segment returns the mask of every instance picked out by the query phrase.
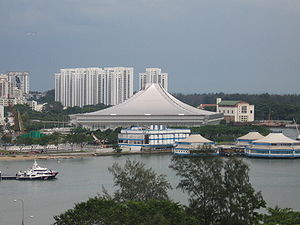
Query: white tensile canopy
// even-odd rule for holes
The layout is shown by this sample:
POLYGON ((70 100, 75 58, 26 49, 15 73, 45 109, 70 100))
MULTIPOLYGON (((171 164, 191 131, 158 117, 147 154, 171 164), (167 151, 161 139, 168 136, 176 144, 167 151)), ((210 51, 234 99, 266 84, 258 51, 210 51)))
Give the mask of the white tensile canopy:
POLYGON ((190 127, 195 126, 199 126, 205 124, 218 124, 223 118, 223 114, 199 109, 191 106, 180 101, 167 92, 158 84, 151 84, 122 103, 99 111, 89 113, 72 115, 71 118, 73 123, 78 124, 84 127, 94 129, 114 128, 118 127, 139 126, 146 126, 158 124, 169 126, 186 126, 190 127))
POLYGON ((180 141, 180 143, 200 143, 198 144, 203 143, 213 143, 213 141, 212 141, 208 139, 207 139, 201 135, 199 134, 191 134, 190 136, 185 139, 180 141))
POLYGON ((238 138, 237 139, 238 141, 247 140, 257 140, 262 138, 265 137, 258 132, 249 132, 249 133, 245 135, 238 138))
POLYGON ((300 141, 297 141, 293 139, 287 137, 282 133, 271 133, 265 137, 258 140, 251 142, 255 144, 257 143, 261 143, 276 144, 295 144, 300 143, 300 141))

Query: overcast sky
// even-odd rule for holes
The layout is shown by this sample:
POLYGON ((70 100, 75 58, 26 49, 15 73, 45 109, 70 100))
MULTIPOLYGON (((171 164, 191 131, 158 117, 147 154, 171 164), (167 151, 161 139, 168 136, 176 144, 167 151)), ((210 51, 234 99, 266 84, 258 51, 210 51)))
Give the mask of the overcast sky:
POLYGON ((93 67, 126 66, 134 67, 135 77, 135 89, 137 89, 138 72, 144 72, 146 67, 161 67, 164 72, 169 72, 169 88, 170 92, 195 93, 217 92, 234 93, 300 93, 300 0, 294 0, 0 0, 0 73, 11 71, 30 71, 30 90, 46 90, 54 88, 54 74, 62 68, 77 67, 93 67))

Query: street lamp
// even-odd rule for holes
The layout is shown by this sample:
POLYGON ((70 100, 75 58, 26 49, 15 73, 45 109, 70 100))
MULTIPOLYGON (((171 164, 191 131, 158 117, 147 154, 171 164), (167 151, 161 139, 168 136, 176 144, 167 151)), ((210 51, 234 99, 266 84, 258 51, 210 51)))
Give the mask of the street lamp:
POLYGON ((23 199, 15 199, 14 202, 21 201, 22 209, 22 223, 20 224, 24 225, 24 203, 23 199))

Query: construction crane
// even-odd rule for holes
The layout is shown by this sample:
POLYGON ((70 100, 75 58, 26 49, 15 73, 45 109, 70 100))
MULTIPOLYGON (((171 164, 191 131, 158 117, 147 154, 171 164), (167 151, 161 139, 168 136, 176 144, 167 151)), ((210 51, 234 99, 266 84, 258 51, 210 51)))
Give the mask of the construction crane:
POLYGON ((99 146, 100 144, 102 148, 105 146, 103 145, 109 141, 106 139, 99 139, 92 133, 91 135, 93 138, 96 144, 97 143, 99 146))

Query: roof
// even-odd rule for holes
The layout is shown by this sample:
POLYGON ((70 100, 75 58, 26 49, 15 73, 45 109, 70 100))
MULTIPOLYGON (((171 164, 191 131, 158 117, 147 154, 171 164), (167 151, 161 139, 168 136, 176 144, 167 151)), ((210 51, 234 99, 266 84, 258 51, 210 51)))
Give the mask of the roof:
POLYGON ((221 101, 221 102, 217 104, 220 106, 234 106, 239 103, 243 101, 237 100, 223 100, 225 101, 221 101))
POLYGON ((239 140, 257 140, 262 138, 265 137, 258 132, 249 132, 249 133, 245 135, 238 138, 236 139, 239 140))
POLYGON ((214 142, 210 140, 203 137, 202 135, 198 134, 191 134, 190 136, 185 139, 181 140, 180 143, 212 143, 214 142))
POLYGON ((293 144, 300 143, 300 141, 297 141, 293 139, 286 137, 284 134, 280 133, 271 133, 265 137, 258 140, 251 142, 254 143, 266 143, 273 144, 293 144))
POLYGON ((145 116, 158 115, 213 115, 218 113, 199 109, 186 104, 180 101, 167 92, 158 84, 152 84, 143 89, 138 92, 130 98, 123 102, 117 105, 98 111, 89 113, 81 114, 82 115, 92 116, 103 115, 141 115, 145 116))

